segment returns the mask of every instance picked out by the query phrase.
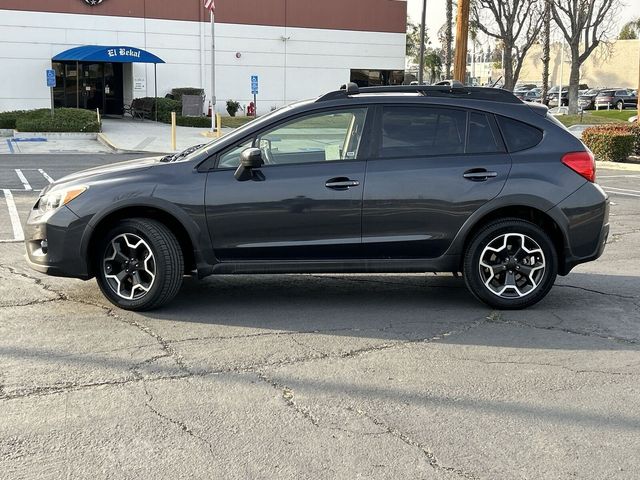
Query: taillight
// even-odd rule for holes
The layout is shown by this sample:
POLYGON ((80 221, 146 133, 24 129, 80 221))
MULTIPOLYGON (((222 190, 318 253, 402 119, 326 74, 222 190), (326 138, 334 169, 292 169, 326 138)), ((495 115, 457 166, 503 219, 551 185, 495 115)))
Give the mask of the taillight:
POLYGON ((596 172, 596 166, 593 154, 589 151, 583 151, 581 152, 573 152, 565 154, 562 158, 562 163, 567 166, 586 179, 591 182, 595 182, 596 172))

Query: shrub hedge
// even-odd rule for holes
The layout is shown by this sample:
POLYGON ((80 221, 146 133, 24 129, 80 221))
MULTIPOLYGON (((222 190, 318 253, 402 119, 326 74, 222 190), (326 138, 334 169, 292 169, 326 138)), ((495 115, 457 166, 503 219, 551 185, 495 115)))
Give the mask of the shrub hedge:
POLYGON ((638 139, 637 134, 628 129, 624 128, 611 127, 611 124, 606 126, 587 128, 582 135, 582 140, 587 147, 593 152, 597 160, 605 161, 620 162, 625 162, 633 152, 638 139))
POLYGON ((204 96, 204 90, 200 88, 188 87, 184 87, 182 88, 175 88, 171 90, 171 94, 172 94, 175 100, 181 102, 183 95, 193 95, 204 96))
POLYGON ((17 118, 25 113, 25 111, 10 111, 6 112, 0 112, 0 129, 16 129, 16 124, 17 118))
POLYGON ((635 141, 633 150, 632 154, 636 155, 640 155, 640 125, 636 122, 631 123, 622 123, 610 124, 606 126, 613 131, 627 132, 633 134, 635 137, 635 141))
POLYGON ((177 125, 181 126, 192 127, 207 128, 211 127, 212 122, 210 117, 203 116, 197 117, 191 117, 177 116, 176 121, 177 125))
POLYGON ((20 131, 29 132, 100 132, 100 126, 98 121, 96 112, 82 109, 64 108, 55 109, 54 115, 52 118, 50 109, 40 109, 23 112, 18 115, 15 122, 15 128, 20 131))

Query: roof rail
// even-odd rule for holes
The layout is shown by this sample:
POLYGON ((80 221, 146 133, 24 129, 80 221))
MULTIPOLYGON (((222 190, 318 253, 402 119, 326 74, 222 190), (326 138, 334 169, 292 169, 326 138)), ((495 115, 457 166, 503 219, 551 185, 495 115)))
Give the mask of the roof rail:
POLYGON ((351 82, 342 86, 340 90, 330 92, 318 98, 315 102, 322 102, 337 99, 346 98, 351 95, 355 95, 369 93, 417 93, 429 97, 435 97, 464 98, 476 100, 482 100, 509 103, 522 103, 522 101, 515 97, 512 92, 502 89, 482 87, 454 87, 443 85, 428 86, 422 85, 402 85, 390 86, 358 87, 356 83, 351 82))

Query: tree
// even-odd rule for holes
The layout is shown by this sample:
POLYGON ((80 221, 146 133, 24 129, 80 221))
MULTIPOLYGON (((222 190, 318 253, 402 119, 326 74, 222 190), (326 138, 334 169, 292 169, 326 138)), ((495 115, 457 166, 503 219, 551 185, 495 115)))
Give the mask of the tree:
MULTIPOLYGON (((420 26, 408 20, 407 24, 406 45, 406 55, 413 63, 419 64, 420 62, 420 26)), ((425 32, 425 40, 424 44, 425 57, 426 59, 427 46, 429 42, 428 36, 425 32)))
POLYGON ((545 0, 545 4, 543 18, 542 38, 543 52, 542 60, 543 64, 542 81, 542 88, 541 97, 543 102, 546 102, 546 100, 549 88, 549 74, 550 52, 550 46, 551 36, 550 32, 551 22, 551 7, 550 0, 545 0))
POLYGON ((453 51, 453 36, 452 32, 453 24, 453 0, 446 0, 446 17, 443 48, 445 52, 445 75, 447 79, 451 78, 451 71, 453 51))
POLYGON ((621 40, 630 40, 637 39, 640 35, 640 17, 627 23, 623 26, 619 34, 618 39, 621 40))
POLYGON ((553 19, 558 26, 569 46, 571 57, 571 62, 569 84, 569 113, 577 113, 578 109, 577 105, 580 75, 580 68, 597 46, 605 40, 613 25, 613 12, 619 4, 619 0, 552 0, 551 8, 553 19))
POLYGON ((473 5, 472 15, 474 27, 489 36, 501 41, 504 49, 504 88, 512 90, 519 77, 523 61, 527 53, 538 37, 542 26, 542 15, 537 6, 537 0, 476 0, 473 5))
POLYGON ((433 84, 434 82, 438 80, 442 72, 442 60, 439 54, 434 50, 430 50, 425 57, 425 66, 430 73, 430 79, 429 83, 433 84))

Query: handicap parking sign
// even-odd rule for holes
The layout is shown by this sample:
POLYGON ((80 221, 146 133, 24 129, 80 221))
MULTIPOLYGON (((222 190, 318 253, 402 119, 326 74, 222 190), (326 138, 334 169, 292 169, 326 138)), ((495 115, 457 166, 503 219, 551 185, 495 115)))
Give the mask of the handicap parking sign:
POLYGON ((50 87, 55 87, 56 85, 56 79, 55 70, 51 69, 47 69, 46 72, 47 86, 50 87))
POLYGON ((252 75, 251 78, 251 93, 254 95, 258 94, 258 88, 259 84, 258 77, 257 75, 252 75))

